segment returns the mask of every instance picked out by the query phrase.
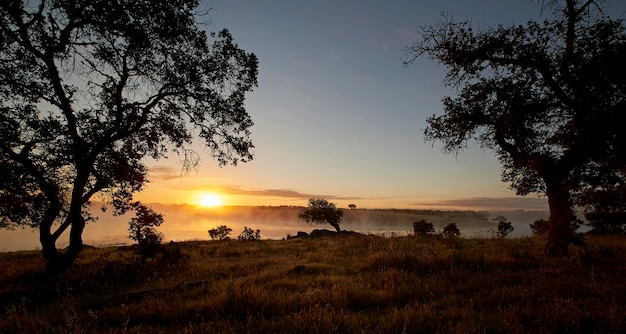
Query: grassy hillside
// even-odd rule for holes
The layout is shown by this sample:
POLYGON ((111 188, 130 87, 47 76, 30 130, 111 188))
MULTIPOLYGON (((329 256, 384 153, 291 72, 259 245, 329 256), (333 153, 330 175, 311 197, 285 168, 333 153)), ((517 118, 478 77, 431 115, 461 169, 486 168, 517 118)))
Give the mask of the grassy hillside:
POLYGON ((72 271, 58 283, 45 283, 43 265, 39 252, 0 253, 0 328, 0 332, 133 333, 173 332, 180 333, 243 333, 276 332, 299 333, 458 333, 462 332, 521 333, 555 333, 626 332, 626 266, 626 239, 618 237, 588 238, 589 246, 586 252, 575 248, 569 258, 546 258, 542 256, 543 241, 534 239, 467 239, 449 240, 409 237, 382 238, 377 236, 345 235, 331 238, 216 242, 203 241, 168 244, 163 254, 142 264, 131 248, 85 249, 72 271))

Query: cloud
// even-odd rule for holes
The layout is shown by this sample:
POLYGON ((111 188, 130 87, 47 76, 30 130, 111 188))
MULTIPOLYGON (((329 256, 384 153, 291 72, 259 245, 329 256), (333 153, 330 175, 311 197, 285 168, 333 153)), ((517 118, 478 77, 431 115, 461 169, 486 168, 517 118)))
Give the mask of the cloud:
POLYGON ((175 179, 180 179, 181 175, 179 170, 171 167, 159 166, 155 166, 153 167, 149 167, 148 171, 149 173, 149 178, 153 181, 169 181, 175 179))
MULTIPOLYGON (((181 175, 181 169, 163 166, 152 166, 148 168, 149 175, 149 179, 154 182, 154 181, 161 182, 166 182, 174 180, 180 180, 184 181, 189 177, 185 175, 181 175)), ((193 187, 186 186, 180 187, 172 187, 173 189, 192 190, 206 189, 208 186, 203 186, 201 182, 210 182, 214 184, 216 180, 221 180, 218 178, 195 178, 193 179, 195 186, 193 187)))
POLYGON ((357 197, 344 197, 329 195, 310 194, 304 193, 289 189, 273 189, 251 190, 242 189, 242 188, 234 186, 228 186, 221 189, 224 194, 270 197, 298 198, 306 199, 313 198, 322 198, 338 200, 357 200, 363 198, 357 197))
MULTIPOLYGON (((178 183, 168 184, 168 189, 187 191, 211 191, 218 192, 225 195, 237 195, 259 197, 274 197, 298 199, 321 198, 332 200, 359 200, 363 199, 362 197, 348 196, 339 196, 319 194, 302 193, 291 189, 277 189, 273 188, 267 189, 248 189, 238 186, 219 183, 224 179, 212 178, 193 178, 193 184, 183 183, 178 183)), ((169 167, 150 167, 150 178, 153 180, 163 181, 168 181, 176 179, 181 180, 180 171, 169 167)), ((185 177, 181 178, 184 182, 185 177)))
POLYGON ((523 197, 504 197, 500 198, 480 197, 472 197, 470 198, 466 198, 445 200, 428 202, 413 202, 411 205, 423 207, 441 207, 459 209, 490 210, 548 210, 547 199, 545 198, 523 197))

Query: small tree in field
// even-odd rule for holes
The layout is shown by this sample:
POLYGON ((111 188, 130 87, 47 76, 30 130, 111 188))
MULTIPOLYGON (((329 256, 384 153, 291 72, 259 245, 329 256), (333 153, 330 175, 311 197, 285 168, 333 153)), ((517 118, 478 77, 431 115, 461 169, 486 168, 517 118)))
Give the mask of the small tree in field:
POLYGON ((260 230, 257 229, 256 231, 250 228, 246 227, 244 227, 244 229, 238 237, 238 240, 243 240, 254 241, 259 240, 261 239, 260 234, 260 230))
POLYGON ((449 223, 449 224, 445 226, 442 233, 444 237, 449 238, 455 238, 460 237, 460 231, 456 224, 454 223, 449 223))
POLYGON ((536 236, 542 236, 547 234, 549 226, 549 222, 543 219, 539 219, 530 224, 530 227, 533 235, 536 236))
POLYGON ((413 223, 414 230, 414 234, 419 236, 421 237, 425 237, 434 233, 435 232, 434 225, 431 223, 424 220, 420 220, 413 223))
POLYGON ((213 240, 230 240, 230 237, 228 236, 232 231, 233 230, 225 225, 221 225, 216 228, 208 230, 208 233, 212 241, 213 240))
POLYGON ((504 238, 508 236, 509 234, 513 232, 514 228, 512 225, 512 223, 504 220, 500 220, 498 223, 496 235, 500 238, 504 238))
POLYGON ((340 232, 340 227, 339 225, 343 216, 343 211, 337 208, 335 203, 329 203, 326 199, 316 198, 309 199, 308 207, 299 212, 299 218, 303 220, 308 224, 322 224, 327 223, 336 229, 337 232, 340 232))
POLYGON ((129 238, 138 242, 139 250, 139 254, 145 259, 153 256, 159 248, 163 239, 163 234, 157 231, 156 228, 162 224, 164 220, 162 214, 157 213, 150 208, 138 202, 135 202, 130 205, 136 211, 136 216, 129 221, 129 238))

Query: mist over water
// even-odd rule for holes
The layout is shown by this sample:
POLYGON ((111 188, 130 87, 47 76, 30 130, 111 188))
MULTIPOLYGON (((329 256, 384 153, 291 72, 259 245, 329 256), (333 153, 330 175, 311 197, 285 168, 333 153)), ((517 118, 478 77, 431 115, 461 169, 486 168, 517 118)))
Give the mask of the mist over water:
MULTIPOLYGON (((209 240, 208 230, 224 224, 233 230, 230 237, 234 239, 243 231, 244 226, 259 231, 262 239, 282 239, 301 231, 309 233, 314 229, 334 229, 326 224, 309 226, 298 218, 298 212, 303 208, 284 206, 200 208, 189 205, 173 205, 149 204, 154 210, 164 215, 165 221, 158 229, 164 236, 164 242, 174 241, 209 240)), ((381 210, 358 209, 345 211, 341 225, 342 230, 347 230, 388 236, 412 234, 413 222, 423 219, 434 224, 436 232, 440 232, 447 223, 456 223, 464 237, 492 237, 492 231, 497 228, 497 222, 492 219, 498 216, 504 216, 511 222, 515 229, 510 237, 531 236, 530 224, 538 219, 547 219, 549 213, 545 211, 454 211, 385 209, 381 210)), ((84 231, 83 238, 85 245, 101 246, 134 243, 128 237, 128 222, 135 214, 129 213, 123 216, 112 217, 109 210, 104 213, 99 210, 100 206, 94 205, 93 213, 100 218, 96 223, 88 223, 84 231)), ((10 251, 40 249, 37 230, 19 228, 13 231, 0 230, 0 251, 10 251)), ((66 239, 62 236, 58 246, 63 247, 67 245, 66 239)))

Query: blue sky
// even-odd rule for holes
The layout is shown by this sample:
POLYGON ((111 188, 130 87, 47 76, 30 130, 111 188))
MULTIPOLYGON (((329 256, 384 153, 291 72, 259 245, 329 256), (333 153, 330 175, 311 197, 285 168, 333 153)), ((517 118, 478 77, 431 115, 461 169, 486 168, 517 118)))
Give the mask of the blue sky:
MULTIPOLYGON (((187 218, 176 219, 175 204, 197 204, 203 194, 218 194, 226 205, 305 205, 310 197, 324 197, 344 208, 353 202, 360 208, 420 208, 493 210, 522 209, 547 210, 546 198, 518 198, 500 179, 500 167, 493 153, 474 146, 457 156, 442 153, 440 144, 424 143, 423 133, 428 116, 443 113, 441 100, 444 95, 454 93, 441 85, 445 69, 427 59, 420 59, 407 69, 402 66, 403 49, 419 39, 416 26, 436 23, 444 12, 458 20, 470 19, 484 25, 523 23, 540 17, 539 2, 526 0, 486 1, 441 0, 436 1, 314 1, 209 0, 204 6, 213 8, 208 29, 216 31, 227 27, 242 48, 257 55, 260 62, 259 87, 247 97, 247 109, 255 123, 252 136, 255 147, 255 161, 235 167, 219 168, 200 144, 194 147, 203 157, 198 172, 180 177, 181 158, 176 156, 149 163, 151 183, 137 198, 147 203, 163 203, 158 208, 169 220, 183 225, 191 221, 187 218)), ((36 247, 38 237, 29 230, 0 233, 4 247, 11 249, 36 247)), ((93 235, 117 235, 124 240, 127 229, 124 223, 115 228, 107 224, 97 224, 86 229, 93 235)), ((626 1, 613 1, 606 8, 613 16, 626 17, 626 1)), ((206 225, 196 229, 205 237, 206 225)), ((115 219, 101 216, 101 223, 115 219)))
MULTIPOLYGON (((423 131, 428 117, 443 112, 441 100, 444 95, 454 93, 441 84, 446 69, 423 57, 406 69, 402 65, 403 49, 419 39, 416 26, 436 23, 445 12, 456 20, 470 19, 484 25, 520 23, 540 18, 540 7, 537 1, 516 0, 502 1, 262 1, 212 0, 204 5, 212 7, 209 30, 229 29, 240 47, 257 55, 260 63, 259 87, 247 97, 247 109, 255 122, 252 138, 255 145, 255 160, 245 165, 219 168, 200 145, 196 149, 204 155, 199 172, 179 178, 180 158, 175 156, 151 164, 151 184, 141 198, 146 201, 173 203, 193 202, 200 193, 213 192, 222 194, 229 205, 305 205, 308 197, 325 197, 343 207, 350 203, 369 208, 414 208, 421 207, 471 209, 494 208, 546 208, 546 199, 510 199, 516 195, 500 179, 500 166, 493 153, 474 146, 457 156, 442 153, 440 143, 424 143, 423 131)), ((608 10, 623 17, 625 5, 614 2, 608 10)))

